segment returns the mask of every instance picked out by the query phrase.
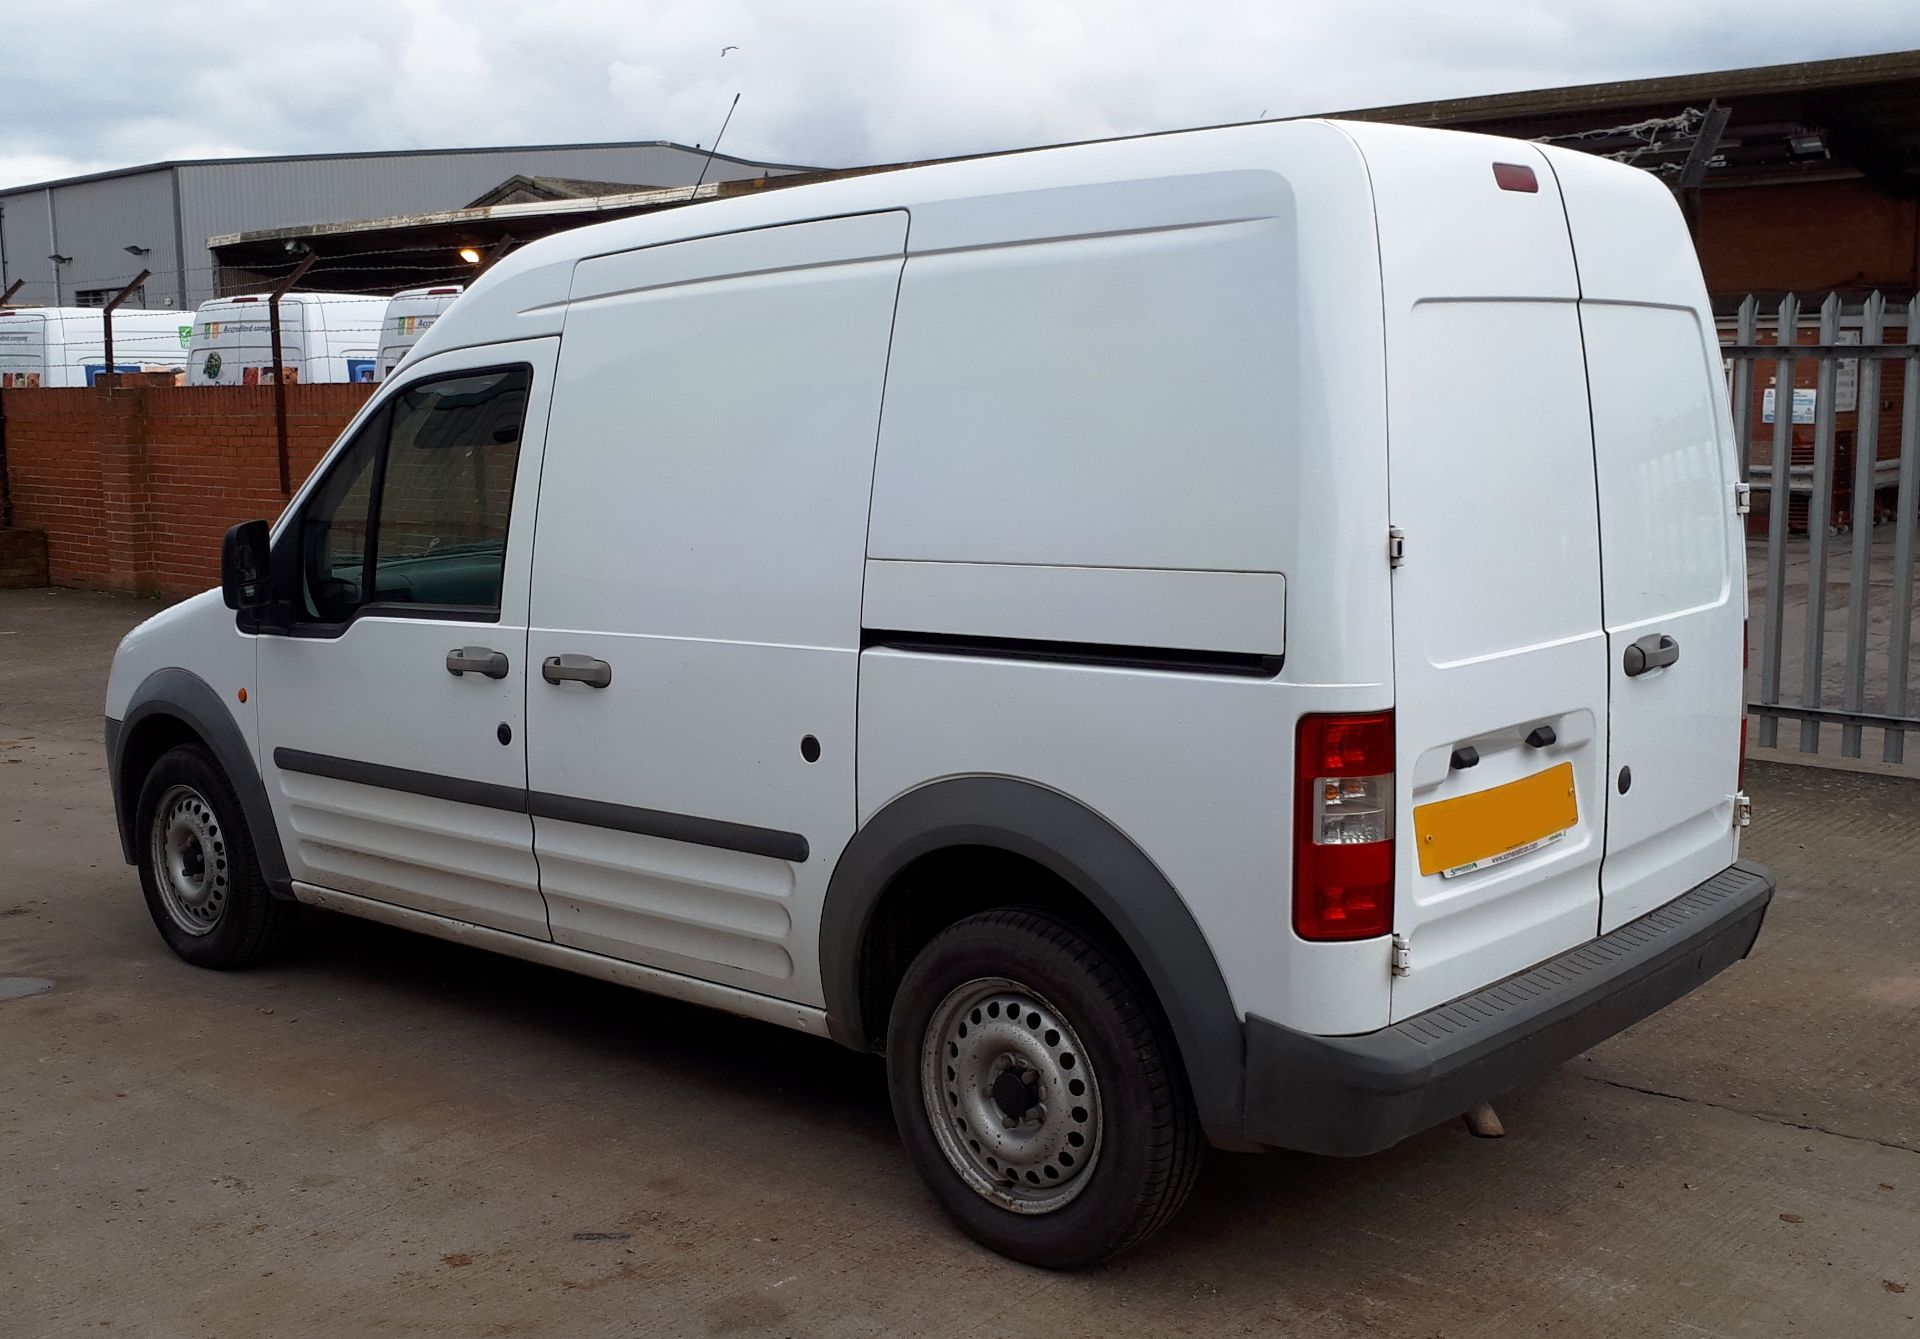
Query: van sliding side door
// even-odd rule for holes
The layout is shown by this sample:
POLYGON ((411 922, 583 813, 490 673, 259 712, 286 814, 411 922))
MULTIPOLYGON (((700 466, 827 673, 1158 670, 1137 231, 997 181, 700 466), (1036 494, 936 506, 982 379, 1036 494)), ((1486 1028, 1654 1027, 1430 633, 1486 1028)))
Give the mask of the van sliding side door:
POLYGON ((581 261, 574 274, 540 496, 528 656, 528 776, 539 866, 556 942, 789 1000, 818 1005, 817 929, 828 876, 855 823, 854 740, 867 514, 894 305, 905 252, 906 214, 882 212, 689 240, 581 261))

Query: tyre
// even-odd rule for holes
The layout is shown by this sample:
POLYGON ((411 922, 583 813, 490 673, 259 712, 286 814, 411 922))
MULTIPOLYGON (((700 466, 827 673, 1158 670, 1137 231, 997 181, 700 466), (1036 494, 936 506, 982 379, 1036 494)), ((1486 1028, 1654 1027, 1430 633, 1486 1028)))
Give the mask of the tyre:
POLYGON ((1096 1263, 1141 1243, 1174 1215, 1192 1188, 1205 1147, 1183 1071, 1158 1008, 1130 966, 1072 927, 1034 910, 999 910, 970 917, 946 929, 923 949, 908 968, 892 1007, 886 1044, 890 1095, 900 1134, 932 1194, 970 1236, 1003 1255, 1034 1265, 1064 1270, 1096 1263))
POLYGON ((297 914, 297 905, 272 897, 263 878, 236 793, 211 753, 200 745, 180 745, 162 755, 143 782, 135 810, 137 862, 146 903, 160 935, 177 956, 197 966, 222 969, 243 967, 268 959, 286 943, 297 914))

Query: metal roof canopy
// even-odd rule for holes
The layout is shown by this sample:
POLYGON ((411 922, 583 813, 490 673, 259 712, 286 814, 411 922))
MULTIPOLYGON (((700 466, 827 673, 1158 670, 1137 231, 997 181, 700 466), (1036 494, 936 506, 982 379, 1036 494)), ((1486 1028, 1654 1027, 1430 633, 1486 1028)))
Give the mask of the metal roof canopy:
POLYGON ((890 167, 803 171, 783 175, 705 183, 697 187, 646 188, 614 194, 471 207, 378 219, 292 226, 213 236, 206 240, 223 273, 222 293, 248 292, 269 278, 286 273, 310 252, 317 258, 299 286, 308 290, 387 293, 418 286, 463 282, 472 277, 476 267, 458 256, 463 247, 485 254, 503 244, 512 245, 571 228, 665 208, 872 171, 890 167))
MULTIPOLYGON (((1706 172, 1705 185, 1808 179, 1851 170, 1898 199, 1920 197, 1920 50, 1371 108, 1331 114, 1340 118, 1462 129, 1526 139, 1559 139, 1582 150, 1605 154, 1634 148, 1638 142, 1631 134, 1592 135, 1718 102, 1732 113, 1706 172)), ((1691 146, 1684 138, 1668 149, 1646 152, 1634 160, 1638 166, 1677 170, 1691 146)))
MULTIPOLYGON (((170 159, 53 179, 0 186, 0 196, 188 167, 217 167, 232 164, 299 163, 503 153, 526 153, 579 150, 668 148, 702 156, 708 151, 669 140, 643 140, 635 141, 595 141, 541 144, 487 145, 440 148, 381 149, 319 153, 242 155, 218 158, 170 159)), ((758 161, 716 152, 713 159, 740 166, 763 168, 782 172, 813 170, 800 165, 758 161)))

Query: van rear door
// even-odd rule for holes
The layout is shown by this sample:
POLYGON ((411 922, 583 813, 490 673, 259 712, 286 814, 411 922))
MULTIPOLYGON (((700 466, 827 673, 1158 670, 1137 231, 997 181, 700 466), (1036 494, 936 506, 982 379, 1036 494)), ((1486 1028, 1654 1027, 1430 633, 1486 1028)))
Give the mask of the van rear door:
POLYGON ((1391 1016, 1397 1021, 1514 973, 1593 937, 1599 918, 1599 870, 1606 813, 1607 647, 1602 625, 1597 504, 1573 251, 1551 173, 1538 151, 1507 140, 1351 125, 1373 178, 1385 306, 1391 524, 1403 535, 1404 557, 1393 573, 1396 741, 1396 933, 1404 939, 1393 985, 1391 1016))
POLYGON ((1571 151, 1548 151, 1563 195, 1580 271, 1581 309, 1593 419, 1610 687, 1608 808, 1600 928, 1603 934, 1665 903, 1722 870, 1736 858, 1735 806, 1743 683, 1744 553, 1732 510, 1737 467, 1714 327, 1691 240, 1669 190, 1650 175, 1571 151))

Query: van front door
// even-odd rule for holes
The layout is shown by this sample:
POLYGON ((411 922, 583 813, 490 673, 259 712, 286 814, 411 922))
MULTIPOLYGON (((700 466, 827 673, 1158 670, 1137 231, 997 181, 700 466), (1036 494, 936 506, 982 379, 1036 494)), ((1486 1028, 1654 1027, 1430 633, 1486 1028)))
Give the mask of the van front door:
POLYGON ((906 215, 896 212, 811 222, 680 242, 586 260, 575 271, 541 486, 528 653, 528 780, 540 871, 556 942, 800 1003, 820 1004, 816 927, 828 876, 855 823, 854 757, 861 600, 869 497, 895 295, 904 257, 906 215))
POLYGON ((495 345, 427 359, 380 400, 276 534, 275 562, 299 569, 291 626, 258 639, 260 763, 293 876, 306 884, 547 939, 525 799, 526 597, 543 435, 557 340, 495 345))

